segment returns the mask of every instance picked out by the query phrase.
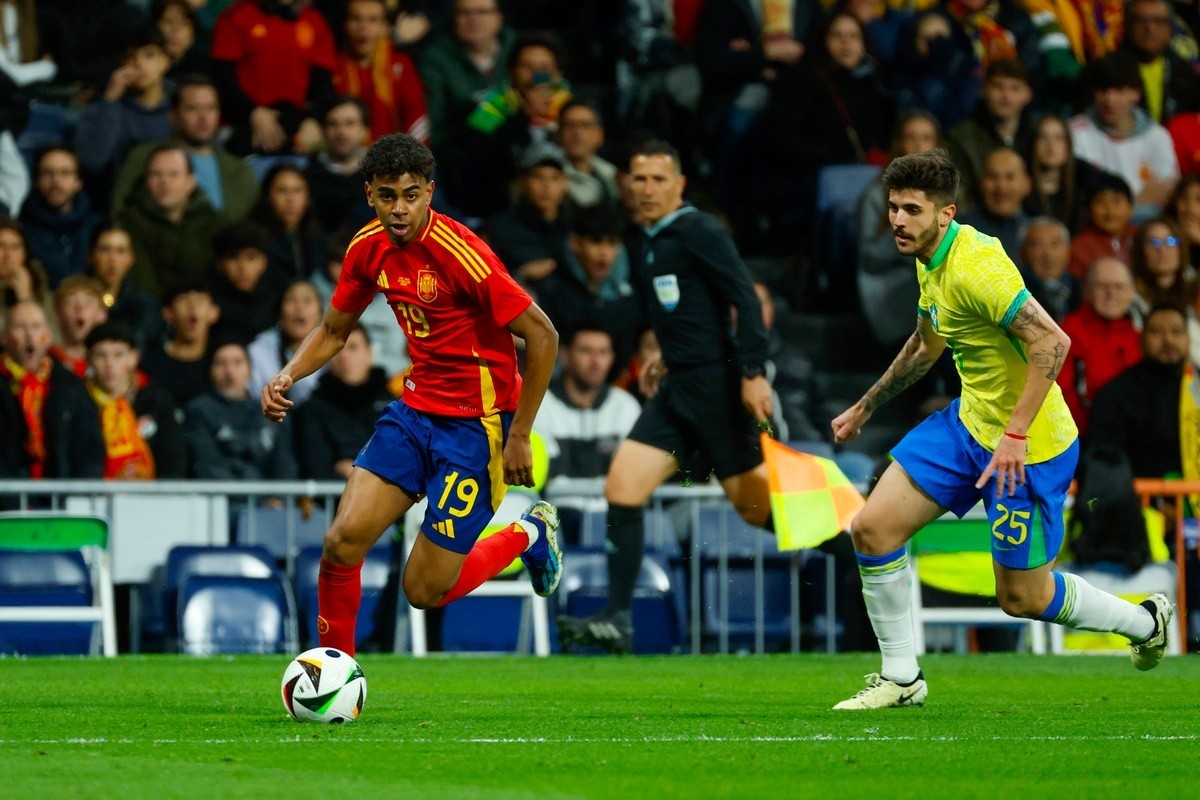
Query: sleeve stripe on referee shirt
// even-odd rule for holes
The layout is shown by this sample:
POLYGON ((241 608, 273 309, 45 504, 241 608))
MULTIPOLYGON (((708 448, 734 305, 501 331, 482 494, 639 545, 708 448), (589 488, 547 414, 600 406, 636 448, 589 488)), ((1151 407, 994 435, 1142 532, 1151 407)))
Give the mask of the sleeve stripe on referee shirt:
POLYGON ((484 280, 491 272, 490 268, 482 258, 460 237, 439 221, 434 226, 431 235, 454 255, 477 282, 484 280))

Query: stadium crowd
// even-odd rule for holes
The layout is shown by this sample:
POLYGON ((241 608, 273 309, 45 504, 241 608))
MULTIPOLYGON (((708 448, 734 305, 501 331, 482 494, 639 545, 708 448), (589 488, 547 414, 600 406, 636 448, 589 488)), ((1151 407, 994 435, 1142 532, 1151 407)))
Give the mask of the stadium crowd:
MULTIPOLYGON (((656 345, 640 313, 631 255, 641 227, 624 157, 631 143, 654 134, 682 151, 690 201, 721 216, 760 279, 769 329, 776 299, 794 316, 853 313, 888 351, 911 332, 917 295, 912 261, 896 254, 880 186, 868 180, 854 195, 854 212, 817 226, 831 166, 882 166, 896 156, 944 146, 964 175, 957 218, 1001 240, 1035 296, 1068 331, 1073 345, 1059 380, 1082 432, 1124 450, 1137 476, 1200 475, 1200 454, 1181 451, 1181 423, 1198 419, 1197 398, 1179 390, 1185 369, 1200 361, 1200 53, 1197 5, 1167 0, 632 0, 347 0, 0 0, 0 284, 4 297, 0 470, 5 477, 214 478, 343 477, 381 404, 401 392, 406 346, 392 310, 378 297, 344 353, 293 389, 298 411, 280 431, 263 420, 256 393, 321 317, 351 238, 371 217, 357 163, 374 137, 402 131, 430 144, 438 160, 436 206, 478 230, 564 333, 562 368, 544 412, 556 476, 595 478, 630 422, 639 364, 656 345), (569 434, 581 409, 599 414, 595 452, 583 452, 569 434)), ((776 404, 791 438, 829 438, 824 408, 802 398, 776 404)), ((776 383, 796 387, 811 378, 781 351, 806 347, 771 333, 776 383)), ((936 394, 953 395, 949 368, 936 383, 936 394)))

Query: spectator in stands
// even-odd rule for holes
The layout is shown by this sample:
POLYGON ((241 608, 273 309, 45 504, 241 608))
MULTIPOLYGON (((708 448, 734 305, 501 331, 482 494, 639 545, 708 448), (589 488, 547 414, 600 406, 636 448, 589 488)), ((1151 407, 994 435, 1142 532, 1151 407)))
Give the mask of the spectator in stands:
POLYGON ((1076 156, 1102 169, 1112 170, 1125 179, 1133 192, 1136 219, 1143 220, 1160 214, 1179 177, 1179 169, 1170 135, 1138 106, 1142 93, 1142 79, 1135 61, 1128 53, 1116 53, 1089 64, 1087 82, 1091 89, 1093 102, 1084 113, 1071 119, 1071 130, 1076 156))
POLYGON ((1087 435, 1089 425, 1089 413, 1098 391, 1118 375, 1141 358, 1139 335, 1130 312, 1134 296, 1133 280, 1129 269, 1121 260, 1111 257, 1102 257, 1090 268, 1084 283, 1084 301, 1080 308, 1065 318, 1061 328, 1070 337, 1071 343, 1057 381, 1082 437, 1087 435))
POLYGON ((1186 315, 1183 310, 1169 305, 1156 305, 1145 319, 1141 340, 1143 359, 1119 375, 1097 393, 1091 412, 1090 446, 1111 445, 1126 454, 1136 477, 1161 477, 1181 474, 1182 464, 1180 429, 1182 385, 1189 346, 1186 315))
MULTIPOLYGON (((403 373, 411 363, 407 355, 407 341, 402 327, 397 324, 395 311, 388 303, 383 293, 378 293, 359 319, 372 345, 372 352, 376 364, 382 367, 390 377, 403 373)), ((313 276, 312 282, 320 294, 324 306, 330 301, 342 268, 344 256, 355 231, 351 229, 344 229, 334 234, 328 242, 324 270, 313 276)))
POLYGON ((1184 242, 1179 232, 1172 223, 1163 217, 1146 223, 1134 234, 1131 249, 1131 265, 1136 294, 1134 301, 1135 315, 1141 320, 1150 308, 1157 303, 1168 303, 1184 309, 1190 305, 1191 293, 1187 271, 1188 266, 1184 261, 1184 242))
POLYGON ((1101 173, 1091 187, 1086 199, 1086 215, 1084 224, 1072 240, 1068 271, 1077 278, 1082 279, 1091 265, 1102 256, 1114 256, 1126 263, 1130 262, 1131 243, 1136 226, 1130 222, 1133 214, 1133 194, 1127 182, 1119 176, 1111 173, 1101 173))
MULTIPOLYGON (((881 344, 897 346, 910 336, 913 330, 912 310, 919 301, 919 286, 915 278, 913 260, 897 252, 894 234, 888 219, 886 196, 880 180, 869 186, 860 199, 857 228, 858 259, 857 278, 861 306, 871 330, 881 344)), ((928 151, 939 146, 941 134, 937 119, 930 112, 917 110, 902 115, 896 125, 890 152, 893 158, 928 151)))
POLYGON ((541 281, 556 269, 558 258, 570 232, 571 220, 565 203, 568 186, 566 157, 557 146, 548 143, 532 144, 521 156, 520 194, 515 207, 488 220, 485 227, 488 241, 495 253, 517 278, 525 282, 541 281))
POLYGON ((314 206, 310 185, 303 169, 293 164, 280 163, 268 170, 262 182, 262 196, 250 217, 268 233, 269 238, 267 251, 273 270, 285 277, 308 279, 324 261, 326 235, 321 228, 314 206))
POLYGON ((359 323, 350 334, 343 349, 328 362, 328 368, 307 401, 296 410, 296 453, 301 478, 316 480, 347 480, 351 474, 355 457, 373 433, 376 421, 384 408, 395 399, 388 387, 389 377, 381 367, 374 366, 371 345, 364 327, 359 323))
POLYGON ((383 0, 349 0, 346 9, 344 49, 338 54, 333 80, 334 89, 341 94, 359 98, 366 110, 363 117, 370 122, 369 140, 364 140, 363 144, 388 133, 408 133, 428 145, 430 136, 430 125, 423 86, 415 64, 407 53, 397 50, 390 40, 390 28, 387 17, 388 3, 383 0))
POLYGON ((484 96, 467 118, 464 136, 451 146, 442 180, 449 196, 468 217, 487 217, 503 211, 510 206, 509 187, 517 173, 521 155, 532 144, 542 144, 552 137, 557 125, 558 111, 571 97, 570 87, 562 72, 563 55, 559 41, 547 33, 523 34, 514 44, 508 58, 507 81, 484 96))
POLYGON ((75 135, 75 150, 84 173, 101 189, 93 194, 103 207, 107 207, 117 173, 131 149, 139 143, 164 139, 171 133, 168 115, 169 102, 164 81, 170 63, 161 33, 156 28, 146 27, 128 44, 120 67, 112 73, 101 97, 86 107, 77 125, 75 135))
POLYGON ((78 160, 70 149, 60 144, 41 150, 34 160, 34 188, 21 209, 22 226, 30 246, 32 256, 44 266, 51 288, 55 288, 66 276, 82 273, 86 267, 88 246, 93 230, 101 221, 101 216, 93 211, 81 179, 78 160))
POLYGON ((222 110, 234 130, 227 147, 236 154, 291 152, 295 139, 297 151, 308 152, 319 142, 320 129, 311 112, 332 97, 332 73, 337 64, 333 36, 320 13, 299 0, 241 0, 220 13, 214 30, 211 51, 214 78, 221 93, 222 110))
POLYGON ((532 285, 540 305, 559 331, 568 331, 584 321, 593 320, 603 324, 612 340, 611 346, 615 354, 614 365, 624 366, 633 354, 636 346, 640 309, 630 281, 630 260, 622 241, 623 219, 613 205, 599 205, 576 212, 571 223, 571 232, 564 246, 555 257, 557 268, 545 278, 532 285))
POLYGON ((1184 262, 1194 267, 1200 264, 1200 175, 1185 175, 1181 179, 1167 204, 1164 216, 1173 223, 1182 234, 1185 246, 1184 262))
POLYGON ((1066 226, 1058 219, 1046 215, 1028 220, 1023 227, 1019 237, 1021 242, 1019 264, 1028 289, 1033 296, 1055 321, 1061 324, 1062 320, 1079 306, 1081 299, 1079 282, 1067 272, 1070 248, 1070 235, 1066 226))
POLYGON ((211 388, 192 400, 185 408, 186 428, 191 455, 191 475, 198 479, 215 480, 295 479, 297 470, 293 454, 292 425, 287 421, 281 426, 268 421, 262 413, 257 399, 247 388, 250 377, 250 361, 243 344, 231 342, 218 345, 214 350, 211 361, 211 388))
POLYGON ((208 366, 210 331, 219 319, 220 312, 206 283, 197 280, 177 283, 167 290, 163 298, 162 317, 166 324, 168 338, 162 343, 155 342, 142 351, 141 367, 153 382, 171 392, 180 408, 185 406, 210 386, 208 366))
POLYGON ((1200 79, 1191 65, 1171 49, 1173 15, 1171 0, 1130 0, 1125 9, 1125 37, 1121 47, 1136 58, 1141 80, 1141 106, 1155 122, 1164 124, 1179 112, 1200 110, 1200 79))
POLYGON ((183 76, 196 74, 211 75, 212 65, 207 53, 207 44, 199 42, 200 26, 194 6, 197 0, 154 0, 150 10, 150 20, 163 36, 164 47, 171 61, 171 66, 167 74, 168 79, 177 80, 183 76))
MULTIPOLYGON (((835 12, 820 34, 820 47, 795 67, 781 70, 771 85, 771 97, 764 124, 770 170, 767 183, 782 207, 795 208, 805 217, 809 216, 799 209, 810 207, 816 192, 818 170, 827 165, 861 163, 885 164, 894 118, 894 100, 883 87, 872 58, 867 51, 862 23, 848 11, 835 12)), ((797 211, 779 217, 782 225, 795 225, 797 211)))
POLYGON ((619 196, 616 181, 617 167, 597 155, 604 142, 604 126, 599 110, 593 105, 577 99, 564 104, 560 111, 557 139, 567 159, 568 198, 576 206, 581 208, 615 202, 619 196))
POLYGON ((156 298, 161 297, 165 287, 181 280, 201 278, 208 274, 212 257, 211 238, 221 223, 221 217, 200 191, 187 152, 180 144, 157 145, 148 156, 145 177, 141 189, 135 192, 128 207, 118 215, 118 221, 131 233, 135 248, 135 261, 129 277, 135 287, 156 298))
POLYGON ((47 320, 54 320, 52 304, 53 297, 44 269, 36 259, 32 259, 29 245, 22 228, 15 220, 0 219, 0 289, 3 293, 3 308, 8 308, 20 301, 33 301, 42 307, 47 320))
POLYGON ((103 472, 104 446, 99 420, 82 381, 48 355, 53 337, 42 305, 23 299, 8 309, 4 321, 4 352, 0 360, 0 375, 5 391, 0 391, 0 439, 5 446, 0 461, 10 477, 55 478, 100 478, 103 472))
POLYGON ((87 337, 97 327, 108 321, 108 312, 103 300, 103 288, 96 280, 82 275, 75 275, 64 280, 55 292, 55 308, 60 334, 59 341, 50 347, 50 355, 80 379, 86 378, 88 369, 88 356, 87 337))
POLYGON ((944 131, 966 120, 977 105, 981 94, 981 81, 973 50, 965 39, 954 36, 950 19, 941 9, 931 9, 918 17, 911 29, 911 39, 902 42, 897 51, 897 63, 892 71, 891 81, 897 92, 898 111, 903 113, 925 109, 935 116, 944 131))
MULTIPOLYGON (((616 83, 618 118, 631 129, 654 130, 666 140, 681 139, 684 131, 691 130, 701 93, 701 78, 691 52, 691 42, 682 13, 683 5, 672 0, 637 0, 625 4, 615 39, 618 43, 616 83)), ((692 6, 698 10, 704 3, 693 1, 692 6)))
POLYGON ((1028 219, 1022 205, 1031 192, 1031 181, 1023 159, 1017 151, 1008 147, 1002 147, 994 150, 984 159, 978 187, 981 205, 962 214, 959 218, 962 223, 971 225, 980 231, 999 239, 1006 253, 1015 255, 1020 252, 1020 231, 1028 219))
POLYGON ((550 478, 544 492, 553 495, 565 528, 564 535, 568 542, 578 542, 580 518, 577 511, 605 508, 602 498, 604 479, 618 445, 628 434, 641 411, 639 403, 625 390, 607 385, 614 365, 613 341, 605 323, 582 318, 566 331, 560 343, 560 375, 552 381, 535 421, 534 429, 545 441, 550 461, 550 478), (584 496, 575 500, 569 499, 573 492, 584 496))
POLYGON ((139 354, 132 331, 122 323, 105 323, 90 331, 86 344, 91 374, 86 383, 88 392, 98 411, 105 443, 104 478, 116 480, 185 478, 188 464, 182 424, 183 415, 170 392, 147 379, 138 372, 139 354))
MULTIPOLYGON (((311 282, 299 280, 290 284, 284 292, 278 306, 276 324, 260 333, 247 348, 251 363, 251 386, 265 385, 289 360, 305 337, 321 322, 322 314, 321 297, 311 282)), ((296 383, 289 393, 289 398, 298 405, 303 403, 314 391, 326 370, 325 366, 296 383)))
POLYGON ((268 262, 269 238, 261 226, 251 221, 244 221, 226 226, 217 232, 213 242, 216 264, 217 277, 214 283, 213 297, 220 309, 220 318, 213 333, 215 338, 248 344, 260 333, 277 323, 280 302, 288 279, 268 262))
POLYGON ((1032 179, 1032 190, 1024 205, 1026 213, 1032 216, 1051 216, 1063 222, 1071 233, 1078 232, 1084 221, 1084 200, 1101 171, 1086 161, 1075 158, 1069 124, 1064 117, 1052 113, 1039 117, 1034 126, 1033 142, 1026 156, 1032 179))
POLYGON ((137 187, 144 179, 150 154, 163 145, 176 144, 184 149, 199 187, 210 205, 230 221, 241 219, 250 211, 258 197, 258 182, 250 166, 230 153, 218 141, 221 111, 216 87, 208 77, 200 75, 181 75, 171 96, 169 118, 172 133, 170 139, 143 143, 133 148, 121 169, 114 191, 113 206, 117 213, 130 204, 137 187))
POLYGON ((162 327, 162 315, 158 304, 148 295, 133 287, 126 277, 134 262, 133 241, 127 230, 110 223, 96 228, 89 248, 91 273, 101 286, 103 303, 108 310, 108 320, 125 323, 133 330, 139 351, 146 352, 149 345, 158 346, 162 327))
POLYGON ((974 205, 982 201, 977 193, 988 156, 997 149, 1006 148, 1013 149, 1020 153, 1028 152, 1035 135, 1026 112, 1034 98, 1027 71, 1020 61, 1010 58, 994 61, 988 64, 982 89, 982 99, 973 115, 950 130, 947 137, 947 148, 960 172, 959 204, 974 205))
POLYGON ((13 89, 53 80, 59 68, 54 60, 45 53, 39 34, 34 0, 8 0, 0 8, 3 12, 3 19, 0 23, 0 72, 10 85, 0 89, 0 98, 10 93, 13 89))
MULTIPOLYGON (((371 117, 366 106, 358 99, 346 95, 334 99, 321 115, 325 147, 310 159, 305 169, 305 175, 311 191, 314 211, 319 224, 325 231, 334 231, 346 224, 358 228, 373 218, 371 207, 365 200, 364 189, 365 179, 359 167, 366 148, 371 117)), ((377 0, 361 1, 353 5, 380 5, 377 0)))
POLYGON ((435 37, 420 55, 420 74, 425 86, 432 144, 439 149, 452 141, 461 141, 465 134, 466 120, 481 98, 502 84, 505 75, 504 70, 516 34, 505 25, 498 0, 452 0, 452 29, 435 37))

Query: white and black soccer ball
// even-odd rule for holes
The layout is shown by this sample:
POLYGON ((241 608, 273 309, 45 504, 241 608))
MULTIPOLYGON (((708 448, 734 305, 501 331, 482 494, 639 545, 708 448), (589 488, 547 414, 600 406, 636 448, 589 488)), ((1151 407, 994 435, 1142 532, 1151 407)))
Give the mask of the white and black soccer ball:
POLYGON ((317 647, 301 653, 290 662, 284 672, 281 684, 283 706, 296 721, 314 721, 326 723, 342 723, 356 721, 362 710, 367 696, 367 684, 362 670, 353 657, 338 649, 327 647, 317 647))

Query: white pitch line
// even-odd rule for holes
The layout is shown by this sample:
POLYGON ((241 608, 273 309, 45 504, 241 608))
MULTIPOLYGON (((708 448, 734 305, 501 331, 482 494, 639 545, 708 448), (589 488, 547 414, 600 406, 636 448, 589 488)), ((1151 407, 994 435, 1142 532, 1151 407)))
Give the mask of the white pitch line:
MULTIPOLYGON (((1099 741, 1200 741, 1200 734, 1171 735, 1043 736, 1001 736, 979 737, 944 736, 894 736, 817 734, 804 736, 756 736, 740 737, 699 735, 630 737, 476 737, 447 739, 429 737, 411 738, 349 737, 332 741, 352 744, 367 743, 382 743, 398 745, 441 744, 463 745, 468 744, 595 744, 618 745, 691 743, 846 743, 899 742, 991 742, 1048 741, 1076 742, 1099 741)), ((297 736, 277 739, 208 739, 198 740, 176 739, 80 738, 15 740, 0 740, 0 746, 17 745, 72 745, 143 744, 166 745, 192 744, 233 745, 262 744, 300 744, 312 742, 313 738, 297 736)), ((314 725, 313 730, 322 730, 314 725)))

